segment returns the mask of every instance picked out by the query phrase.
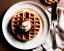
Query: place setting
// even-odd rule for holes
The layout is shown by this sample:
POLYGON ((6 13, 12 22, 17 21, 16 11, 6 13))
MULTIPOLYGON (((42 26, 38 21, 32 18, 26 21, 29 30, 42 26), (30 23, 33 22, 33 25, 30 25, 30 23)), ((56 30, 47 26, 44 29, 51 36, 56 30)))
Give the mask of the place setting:
POLYGON ((25 1, 19 2, 13 5, 8 9, 3 18, 2 24, 2 28, 3 34, 8 43, 12 46, 21 50, 28 50, 32 49, 32 51, 45 51, 43 50, 48 51, 61 51, 64 47, 64 17, 63 19, 64 15, 64 8, 60 7, 57 7, 57 5, 60 1, 61 0, 49 1, 45 0, 41 2, 43 2, 45 1, 45 3, 43 4, 45 4, 51 7, 52 8, 49 8, 46 10, 40 5, 34 2, 30 1, 25 1))

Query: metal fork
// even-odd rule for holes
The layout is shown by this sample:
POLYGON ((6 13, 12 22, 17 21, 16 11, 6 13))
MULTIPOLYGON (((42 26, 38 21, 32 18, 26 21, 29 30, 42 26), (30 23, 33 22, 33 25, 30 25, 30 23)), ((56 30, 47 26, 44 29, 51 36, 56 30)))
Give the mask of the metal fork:
POLYGON ((52 44, 52 48, 55 49, 57 48, 56 39, 55 27, 56 27, 53 21, 56 19, 57 21, 57 15, 56 10, 57 6, 57 2, 55 2, 52 6, 51 15, 51 19, 53 26, 53 32, 52 30, 53 34, 53 39, 52 44))

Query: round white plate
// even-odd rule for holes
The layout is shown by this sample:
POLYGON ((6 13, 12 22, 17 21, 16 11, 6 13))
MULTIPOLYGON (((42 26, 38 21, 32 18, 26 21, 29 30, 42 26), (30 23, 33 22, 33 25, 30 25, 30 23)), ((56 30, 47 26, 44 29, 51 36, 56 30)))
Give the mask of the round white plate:
POLYGON ((2 24, 2 28, 3 34, 5 38, 8 42, 9 43, 13 46, 19 49, 25 49, 23 50, 30 49, 37 47, 42 44, 44 44, 45 41, 49 30, 49 20, 46 13, 45 12, 43 8, 39 5, 33 2, 27 1, 22 1, 24 2, 20 2, 15 4, 9 8, 4 16, 2 24), (40 36, 37 36, 33 39, 29 41, 25 42, 24 43, 17 40, 7 31, 7 27, 9 22, 17 10, 22 9, 23 8, 30 8, 36 11, 41 15, 44 22, 44 28, 43 32, 41 32, 40 36))

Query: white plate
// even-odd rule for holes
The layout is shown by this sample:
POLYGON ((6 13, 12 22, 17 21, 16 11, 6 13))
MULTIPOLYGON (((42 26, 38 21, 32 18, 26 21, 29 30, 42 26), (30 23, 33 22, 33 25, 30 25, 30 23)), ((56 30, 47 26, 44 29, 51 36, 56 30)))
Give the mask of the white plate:
POLYGON ((22 1, 24 2, 20 2, 15 4, 9 8, 4 16, 2 24, 2 28, 3 34, 5 38, 8 42, 9 43, 13 46, 19 49, 25 49, 23 50, 30 49, 37 47, 42 44, 44 44, 45 41, 49 30, 49 25, 48 27, 49 23, 49 20, 43 8, 39 5, 33 2, 27 1, 22 1), (13 16, 17 10, 22 9, 23 8, 29 8, 33 9, 39 13, 41 15, 44 22, 44 28, 43 32, 41 32, 40 36, 38 36, 31 40, 24 43, 21 42, 15 39, 7 30, 7 26, 10 20, 13 16))

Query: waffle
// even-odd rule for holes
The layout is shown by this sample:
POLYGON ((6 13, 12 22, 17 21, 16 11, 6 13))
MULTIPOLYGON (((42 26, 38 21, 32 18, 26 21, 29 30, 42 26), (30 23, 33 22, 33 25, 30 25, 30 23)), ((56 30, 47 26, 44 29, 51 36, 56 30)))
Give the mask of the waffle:
POLYGON ((40 28, 40 17, 34 10, 28 9, 22 9, 20 10, 14 15, 12 19, 11 24, 12 31, 15 36, 21 40, 28 41, 26 40, 30 40, 37 36, 39 32, 40 28), (20 26, 24 20, 25 21, 28 20, 31 22, 31 29, 27 32, 23 32, 23 30, 21 28, 20 30, 20 26))
POLYGON ((54 4, 54 2, 60 3, 58 2, 61 0, 44 0, 46 3, 50 5, 50 4, 54 4))

